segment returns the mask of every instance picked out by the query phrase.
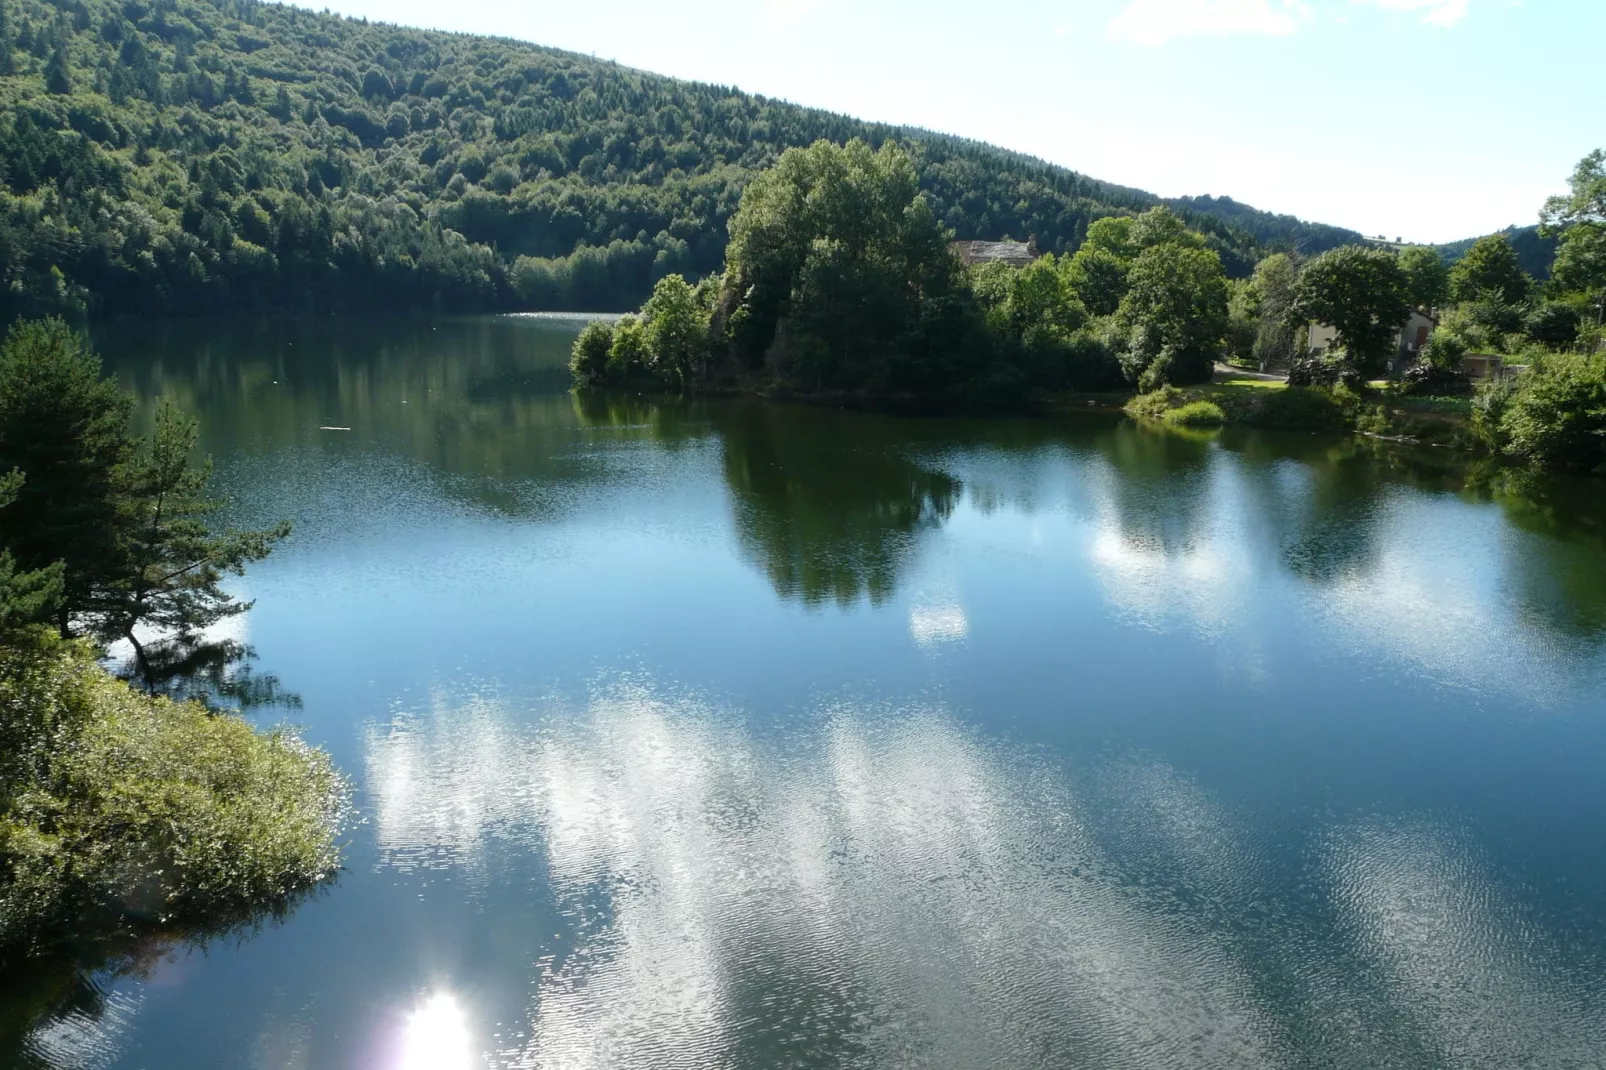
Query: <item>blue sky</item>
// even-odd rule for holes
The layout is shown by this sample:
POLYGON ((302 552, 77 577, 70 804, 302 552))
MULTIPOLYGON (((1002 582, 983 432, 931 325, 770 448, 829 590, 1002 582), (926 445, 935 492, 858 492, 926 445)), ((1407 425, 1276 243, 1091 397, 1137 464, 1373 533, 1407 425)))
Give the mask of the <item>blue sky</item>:
POLYGON ((1262 208, 1412 241, 1439 242, 1534 222, 1545 195, 1560 191, 1578 158, 1606 142, 1606 110, 1602 109, 1606 0, 972 0, 561 0, 334 0, 334 11, 404 24, 503 35, 592 54, 659 73, 722 84, 876 120, 925 126, 1025 151, 1096 177, 1171 195, 1221 193, 1262 208))

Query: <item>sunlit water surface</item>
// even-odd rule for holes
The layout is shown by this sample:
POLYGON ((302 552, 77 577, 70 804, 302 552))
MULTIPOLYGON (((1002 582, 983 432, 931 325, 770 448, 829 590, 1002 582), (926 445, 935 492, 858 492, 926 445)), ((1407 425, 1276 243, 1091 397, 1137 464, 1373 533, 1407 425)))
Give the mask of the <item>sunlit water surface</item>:
POLYGON ((22 1065, 58 1067, 432 1068, 915 1067, 1598 1067, 1606 1065, 1606 566, 1600 485, 1517 484, 1431 457, 1318 438, 1163 434, 1095 414, 1039 420, 919 420, 739 402, 570 397, 562 366, 577 320, 324 321, 109 329, 101 340, 112 368, 147 401, 165 394, 199 415, 239 522, 292 518, 297 534, 241 588, 257 601, 244 637, 301 707, 252 714, 297 723, 356 780, 360 815, 339 881, 281 921, 204 945, 148 948, 133 968, 46 972, 59 997, 13 1000, 22 1065))

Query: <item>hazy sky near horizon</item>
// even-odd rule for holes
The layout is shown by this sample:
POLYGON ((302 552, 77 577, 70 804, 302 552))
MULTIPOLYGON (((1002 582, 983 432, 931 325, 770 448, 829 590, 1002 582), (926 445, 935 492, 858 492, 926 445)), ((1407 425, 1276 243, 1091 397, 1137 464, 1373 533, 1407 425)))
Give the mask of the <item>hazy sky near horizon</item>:
POLYGON ((331 0, 332 11, 408 25, 501 35, 590 54, 653 72, 725 85, 873 120, 921 126, 1028 152, 1094 177, 1167 195, 1224 194, 1254 206, 1409 241, 1441 242, 1534 222, 1545 196, 1560 191, 1578 158, 1606 142, 1606 115, 1600 108, 1601 47, 1606 40, 1606 0, 994 0, 988 4, 930 0, 561 0, 331 0))

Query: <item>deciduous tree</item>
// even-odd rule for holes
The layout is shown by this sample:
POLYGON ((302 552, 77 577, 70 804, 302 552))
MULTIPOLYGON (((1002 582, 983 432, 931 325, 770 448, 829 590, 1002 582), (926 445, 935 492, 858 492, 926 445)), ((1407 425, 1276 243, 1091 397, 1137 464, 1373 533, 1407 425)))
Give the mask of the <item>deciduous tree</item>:
POLYGON ((1296 291, 1294 311, 1307 322, 1328 325, 1336 331, 1338 344, 1353 367, 1360 372, 1376 372, 1393 351, 1400 330, 1410 313, 1409 282, 1396 257, 1387 251, 1359 246, 1348 246, 1320 255, 1302 269, 1296 291))

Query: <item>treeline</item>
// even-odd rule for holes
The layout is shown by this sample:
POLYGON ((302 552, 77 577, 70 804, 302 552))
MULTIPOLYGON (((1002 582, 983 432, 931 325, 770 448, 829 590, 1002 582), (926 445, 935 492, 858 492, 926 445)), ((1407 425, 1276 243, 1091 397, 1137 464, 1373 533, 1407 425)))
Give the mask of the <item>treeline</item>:
POLYGON ((677 274, 661 279, 638 315, 589 326, 575 344, 573 367, 580 382, 766 388, 804 393, 942 399, 970 404, 1014 404, 1035 392, 1203 382, 1224 352, 1231 286, 1223 259, 1207 238, 1163 205, 1134 216, 1107 216, 1093 221, 1074 255, 1046 254, 1025 269, 994 262, 968 271, 950 249, 950 234, 921 187, 914 159, 897 146, 852 141, 844 148, 822 141, 806 149, 791 149, 747 186, 735 216, 724 270, 694 286, 677 274))
MULTIPOLYGON (((998 262, 966 269, 952 251, 910 155, 894 145, 820 143, 791 151, 747 186, 734 218, 725 268, 694 286, 678 274, 664 277, 637 315, 589 326, 575 343, 571 368, 580 383, 755 390, 1009 406, 1049 391, 1129 390, 1146 394, 1209 382, 1220 360, 1287 370, 1292 386, 1362 393, 1379 377, 1394 375, 1391 393, 1471 393, 1462 363, 1470 353, 1518 353, 1532 371, 1479 397, 1487 444, 1551 467, 1590 469, 1606 458, 1606 405, 1586 385, 1600 378, 1601 317, 1606 298, 1606 170, 1601 153, 1584 160, 1573 180, 1574 193, 1547 206, 1547 227, 1559 233, 1555 273, 1542 287, 1524 272, 1506 235, 1482 238, 1452 267, 1435 249, 1347 245, 1308 259, 1282 252, 1261 259, 1247 279, 1234 280, 1210 240, 1166 207, 1095 220, 1072 255, 1045 254, 1024 268, 998 262), (1423 346, 1401 334, 1413 311, 1438 318, 1423 346), (1549 417, 1533 407, 1564 379, 1569 384, 1549 417), (1312 346, 1317 326, 1331 330, 1332 345, 1312 346), (1567 425, 1567 443, 1545 436, 1567 425)), ((1325 422, 1343 406, 1313 408, 1325 422)), ((1221 419, 1211 408, 1188 415, 1221 419)))
MULTIPOLYGON (((1158 199, 981 144, 903 128, 879 126, 717 87, 679 82, 579 56, 502 40, 403 29, 244 0, 0 0, 0 318, 47 313, 182 313, 280 310, 618 308, 637 306, 661 277, 713 274, 724 261, 729 222, 747 182, 791 147, 852 140, 905 146, 934 218, 961 238, 1035 237, 1046 252, 1074 252, 1096 219, 1153 208, 1158 199)), ((1268 246, 1313 254, 1354 235, 1207 199, 1176 208, 1233 275, 1245 275, 1268 246)))

